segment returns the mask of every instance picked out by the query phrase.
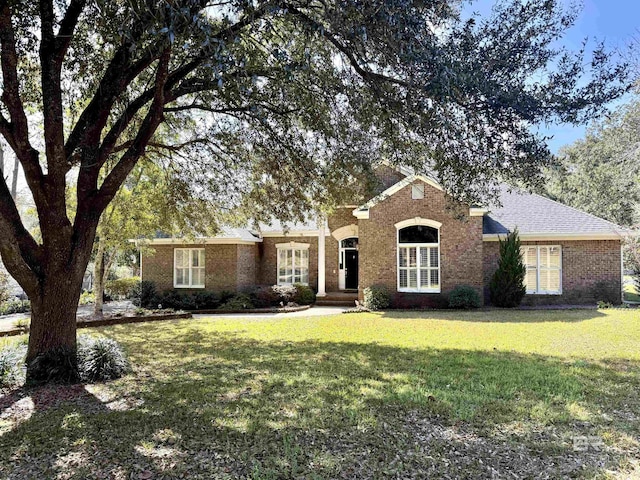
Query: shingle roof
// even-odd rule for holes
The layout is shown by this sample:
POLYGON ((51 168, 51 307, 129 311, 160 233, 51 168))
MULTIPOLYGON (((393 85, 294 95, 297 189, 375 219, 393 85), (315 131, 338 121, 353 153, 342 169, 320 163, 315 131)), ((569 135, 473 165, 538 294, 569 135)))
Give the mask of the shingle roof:
POLYGON ((302 222, 290 223, 292 224, 283 223, 273 218, 269 223, 259 223, 259 231, 262 233, 267 233, 287 231, 313 231, 318 229, 317 223, 317 219, 312 218, 310 213, 309 217, 302 222))
POLYGON ((517 227, 520 234, 530 235, 541 234, 560 235, 564 234, 577 235, 620 235, 621 227, 603 219, 552 200, 548 198, 516 189, 509 191, 508 186, 502 186, 500 192, 501 207, 492 207, 483 220, 483 234, 505 234, 517 227))

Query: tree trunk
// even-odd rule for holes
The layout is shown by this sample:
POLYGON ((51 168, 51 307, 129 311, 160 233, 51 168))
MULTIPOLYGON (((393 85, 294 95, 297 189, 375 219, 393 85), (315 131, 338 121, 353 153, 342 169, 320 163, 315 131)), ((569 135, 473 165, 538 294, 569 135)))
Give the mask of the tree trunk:
POLYGON ((31 383, 38 383, 52 381, 73 382, 78 380, 78 373, 76 353, 76 312, 82 286, 82 276, 74 275, 67 272, 49 273, 41 284, 40 295, 30 296, 31 304, 31 322, 27 358, 27 381, 31 383))
POLYGON ((104 282, 105 272, 105 253, 103 244, 101 240, 98 240, 98 246, 94 268, 94 277, 93 292, 95 297, 94 316, 101 318, 103 317, 104 282))

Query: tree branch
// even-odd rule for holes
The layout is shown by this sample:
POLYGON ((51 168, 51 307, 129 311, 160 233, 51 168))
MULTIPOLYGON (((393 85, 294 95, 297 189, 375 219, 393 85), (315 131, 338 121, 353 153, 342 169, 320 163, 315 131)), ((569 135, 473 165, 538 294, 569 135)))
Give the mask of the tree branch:
POLYGON ((39 153, 30 145, 28 122, 20 96, 19 90, 18 67, 18 59, 14 29, 12 23, 12 15, 8 1, 0 2, 0 64, 2 68, 3 82, 2 101, 6 106, 10 116, 11 123, 2 122, 3 133, 22 164, 27 182, 36 200, 41 199, 43 195, 42 181, 43 173, 39 163, 39 153))

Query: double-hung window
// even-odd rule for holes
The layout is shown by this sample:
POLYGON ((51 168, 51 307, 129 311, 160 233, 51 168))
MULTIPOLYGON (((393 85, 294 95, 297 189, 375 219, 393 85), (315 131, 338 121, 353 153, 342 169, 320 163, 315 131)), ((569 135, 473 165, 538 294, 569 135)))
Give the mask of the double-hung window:
POLYGON ((553 294, 557 295, 562 293, 562 255, 560 246, 523 246, 521 249, 523 260, 526 266, 525 286, 528 294, 553 294))
POLYGON ((289 285, 298 283, 308 285, 309 281, 309 244, 303 244, 290 243, 286 244, 280 244, 276 245, 277 249, 277 281, 278 285, 289 285))
POLYGON ((413 225, 398 229, 398 290, 404 292, 439 293, 441 288, 440 267, 439 229, 428 225, 413 225))
POLYGON ((205 248, 176 248, 174 251, 174 288, 205 288, 205 248))

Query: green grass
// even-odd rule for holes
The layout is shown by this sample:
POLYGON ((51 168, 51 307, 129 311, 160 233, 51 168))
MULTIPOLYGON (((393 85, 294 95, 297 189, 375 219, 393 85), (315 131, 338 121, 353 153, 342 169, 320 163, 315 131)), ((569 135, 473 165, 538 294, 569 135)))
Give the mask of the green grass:
POLYGON ((624 290, 624 300, 632 302, 640 302, 640 294, 635 287, 633 283, 629 283, 632 281, 632 277, 628 276, 623 277, 625 281, 624 290))
POLYGON ((109 384, 8 392, 0 403, 0 477, 31 478, 207 478, 366 478, 443 477, 474 478, 489 477, 492 468, 505 477, 512 470, 519 479, 542 476, 587 478, 634 474, 640 431, 640 312, 636 309, 554 311, 401 312, 276 319, 217 319, 125 325, 93 330, 123 343, 134 366, 134 374, 109 384), (574 452, 572 438, 587 435, 603 439, 605 449, 574 452))

